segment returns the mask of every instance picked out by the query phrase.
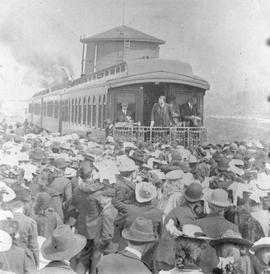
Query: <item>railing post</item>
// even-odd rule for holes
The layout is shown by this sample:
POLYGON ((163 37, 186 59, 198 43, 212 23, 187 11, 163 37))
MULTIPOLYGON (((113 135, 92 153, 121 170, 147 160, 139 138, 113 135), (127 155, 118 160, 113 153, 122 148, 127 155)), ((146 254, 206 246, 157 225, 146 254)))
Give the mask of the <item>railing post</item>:
POLYGON ((150 127, 150 142, 152 145, 152 127, 150 127))
POLYGON ((189 147, 190 139, 190 129, 188 126, 187 131, 188 129, 187 136, 187 147, 189 147))

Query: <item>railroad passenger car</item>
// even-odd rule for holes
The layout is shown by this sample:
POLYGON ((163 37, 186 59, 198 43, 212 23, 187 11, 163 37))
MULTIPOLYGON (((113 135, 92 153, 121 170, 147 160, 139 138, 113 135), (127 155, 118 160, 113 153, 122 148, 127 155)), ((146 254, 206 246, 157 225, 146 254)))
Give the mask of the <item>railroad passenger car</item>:
MULTIPOLYGON (((193 74, 191 65, 177 60, 167 60, 161 59, 157 56, 144 56, 150 49, 145 45, 153 43, 160 44, 162 40, 154 40, 151 42, 145 42, 137 48, 132 49, 132 44, 140 44, 143 36, 139 31, 140 36, 134 34, 132 28, 129 34, 129 49, 125 48, 127 43, 126 36, 120 36, 119 45, 123 44, 125 53, 122 57, 121 62, 118 61, 118 53, 114 59, 111 54, 107 59, 103 56, 100 44, 105 43, 115 42, 112 37, 101 40, 102 36, 94 38, 94 42, 90 38, 83 41, 90 44, 96 43, 95 47, 89 47, 95 49, 94 64, 92 70, 87 67, 87 73, 83 73, 80 78, 40 92, 33 96, 29 105, 29 120, 38 126, 52 132, 59 132, 62 134, 73 132, 83 133, 89 130, 95 131, 98 133, 104 132, 104 120, 108 118, 113 121, 117 121, 117 114, 122 103, 127 105, 133 116, 134 122, 139 122, 143 126, 149 126, 152 106, 157 102, 160 95, 175 95, 177 103, 180 105, 186 103, 189 98, 196 97, 198 112, 203 122, 203 117, 204 99, 205 91, 209 89, 209 83, 205 80, 193 74), (99 56, 102 55, 98 59, 97 48, 100 47, 99 56), (133 55, 127 52, 134 50, 133 55), (99 60, 103 61, 99 64, 99 60), (110 60, 106 62, 103 60, 110 60), (109 66, 105 67, 107 63, 109 66)), ((129 28, 125 27, 121 31, 125 34, 129 28)), ((82 57, 85 63, 84 68, 89 62, 82 57)), ((103 55, 108 55, 108 47, 103 55)), ((113 36, 118 36, 114 32, 113 36)), ((151 44, 151 51, 153 47, 151 44)))

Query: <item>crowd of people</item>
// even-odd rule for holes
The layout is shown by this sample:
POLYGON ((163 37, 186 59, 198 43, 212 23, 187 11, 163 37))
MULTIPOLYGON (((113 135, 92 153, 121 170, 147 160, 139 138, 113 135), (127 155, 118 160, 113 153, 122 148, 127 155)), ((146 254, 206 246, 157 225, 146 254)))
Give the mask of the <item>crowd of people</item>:
POLYGON ((38 130, 27 122, 13 126, 8 125, 3 121, 0 126, 0 273, 87 273, 91 274, 132 273, 218 273, 255 274, 270 273, 270 217, 269 213, 270 201, 270 145, 256 140, 240 141, 221 145, 211 144, 186 148, 175 142, 171 144, 116 140, 109 134, 105 140, 96 140, 89 131, 85 136, 80 136, 75 133, 61 136, 57 134, 38 130))

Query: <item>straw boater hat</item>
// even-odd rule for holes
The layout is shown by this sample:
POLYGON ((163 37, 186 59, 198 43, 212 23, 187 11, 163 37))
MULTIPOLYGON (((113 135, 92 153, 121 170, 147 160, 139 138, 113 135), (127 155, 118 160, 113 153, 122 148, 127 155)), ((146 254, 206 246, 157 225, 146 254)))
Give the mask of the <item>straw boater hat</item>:
POLYGON ((145 182, 141 182, 136 184, 135 191, 136 200, 140 203, 148 202, 154 199, 157 195, 156 187, 151 183, 145 182))
POLYGON ((228 194, 225 190, 221 189, 216 189, 212 191, 210 197, 206 199, 209 204, 218 207, 224 208, 230 206, 231 204, 228 199, 228 194))
POLYGON ((4 252, 9 250, 11 248, 12 244, 12 239, 10 235, 6 232, 2 230, 0 230, 0 252, 4 252))
POLYGON ((122 237, 127 240, 130 241, 146 243, 148 242, 152 242, 157 240, 157 236, 154 235, 153 229, 153 225, 152 221, 148 219, 148 220, 142 217, 137 217, 135 220, 128 229, 124 229, 122 232, 122 237))
POLYGON ((264 237, 255 242, 254 243, 250 250, 254 252, 256 252, 261 249, 264 248, 268 247, 269 249, 270 247, 270 237, 264 237))
POLYGON ((236 244, 244 246, 251 247, 252 246, 252 242, 242 238, 241 234, 230 229, 226 231, 220 238, 210 241, 210 245, 214 246, 213 247, 217 246, 221 244, 236 244))
POLYGON ((44 258, 50 260, 54 261, 69 260, 77 254, 83 249, 86 244, 86 238, 79 234, 74 234, 71 229, 68 225, 59 225, 53 232, 52 236, 45 240, 41 247, 41 251, 44 258))

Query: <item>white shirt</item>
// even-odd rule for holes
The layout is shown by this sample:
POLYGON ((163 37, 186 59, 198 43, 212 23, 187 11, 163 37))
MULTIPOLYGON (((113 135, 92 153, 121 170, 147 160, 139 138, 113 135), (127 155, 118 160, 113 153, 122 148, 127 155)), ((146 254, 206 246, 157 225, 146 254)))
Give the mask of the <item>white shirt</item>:
POLYGON ((129 252, 134 254, 135 255, 140 259, 141 259, 142 255, 140 252, 135 249, 128 246, 128 247, 125 248, 125 250, 129 252))

